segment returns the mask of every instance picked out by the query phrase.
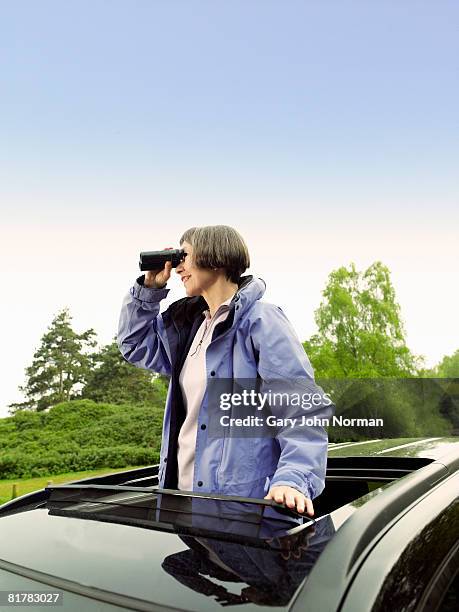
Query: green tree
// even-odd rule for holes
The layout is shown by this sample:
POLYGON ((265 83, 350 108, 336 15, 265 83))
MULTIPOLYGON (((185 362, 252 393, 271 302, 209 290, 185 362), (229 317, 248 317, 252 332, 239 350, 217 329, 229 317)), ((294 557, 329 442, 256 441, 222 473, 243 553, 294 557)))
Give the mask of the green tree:
POLYGON ((113 404, 154 405, 163 406, 166 397, 168 380, 164 377, 159 377, 146 370, 135 367, 126 362, 120 352, 115 339, 111 344, 105 346, 95 356, 95 366, 89 375, 85 386, 82 391, 82 397, 98 402, 105 402, 113 404))
POLYGON ((78 397, 79 390, 85 383, 91 368, 93 357, 92 353, 87 350, 96 346, 94 329, 89 329, 78 335, 71 327, 72 318, 67 308, 60 311, 53 320, 47 331, 43 336, 39 347, 34 354, 32 364, 26 368, 26 384, 20 388, 26 398, 25 402, 9 405, 10 413, 22 409, 43 410, 52 405, 78 397))
POLYGON ((349 268, 342 267, 332 272, 329 276, 328 283, 323 293, 324 299, 314 316, 319 331, 303 344, 319 377, 395 377, 415 375, 420 364, 420 358, 414 357, 406 345, 405 333, 388 268, 380 262, 375 262, 364 272, 357 271, 353 263, 349 268))
POLYGON ((442 360, 434 369, 434 376, 441 378, 459 378, 459 348, 453 355, 449 356, 445 356, 442 360))
POLYGON ((432 369, 423 371, 422 375, 427 378, 444 379, 449 379, 444 381, 437 380, 436 383, 443 391, 443 396, 440 402, 440 413, 451 422, 453 430, 453 435, 459 435, 459 349, 451 355, 447 355, 432 369))

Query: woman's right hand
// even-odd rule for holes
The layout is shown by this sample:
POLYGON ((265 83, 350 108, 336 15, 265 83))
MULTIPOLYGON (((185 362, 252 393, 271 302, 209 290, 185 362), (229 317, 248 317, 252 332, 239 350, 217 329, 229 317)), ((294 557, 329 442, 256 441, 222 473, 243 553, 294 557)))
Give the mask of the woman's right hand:
MULTIPOLYGON (((150 270, 145 272, 144 286, 148 288, 164 288, 171 275, 172 267, 172 262, 168 260, 165 264, 164 269, 150 270)), ((168 247, 163 250, 171 250, 173 247, 168 247)))

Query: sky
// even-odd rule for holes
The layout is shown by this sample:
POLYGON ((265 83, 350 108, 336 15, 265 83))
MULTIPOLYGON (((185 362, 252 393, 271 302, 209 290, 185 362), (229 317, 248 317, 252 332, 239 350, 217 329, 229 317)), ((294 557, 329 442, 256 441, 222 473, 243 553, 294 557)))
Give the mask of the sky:
MULTIPOLYGON (((408 346, 430 366, 459 348, 458 220, 459 5, 454 1, 321 1, 91 0, 19 0, 3 3, 0 25, 0 283, 3 350, 0 357, 0 416, 8 416, 7 404, 23 399, 17 387, 25 382, 24 372, 55 314, 68 306, 77 332, 94 327, 101 346, 115 336, 122 299, 138 275, 138 252, 177 245, 181 235, 189 226, 224 224, 234 226, 247 242, 251 256, 250 272, 266 280, 265 300, 281 306, 303 341, 316 331, 314 316, 331 270, 354 263, 360 271, 379 260, 389 267, 405 326, 408 346)), ((176 277, 172 279, 168 303, 185 295, 176 277)))

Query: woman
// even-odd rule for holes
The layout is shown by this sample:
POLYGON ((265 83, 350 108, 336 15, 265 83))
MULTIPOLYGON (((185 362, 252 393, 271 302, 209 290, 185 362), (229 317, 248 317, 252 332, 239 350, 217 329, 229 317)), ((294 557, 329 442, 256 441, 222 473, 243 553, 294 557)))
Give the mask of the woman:
MULTIPOLYGON (((277 437, 211 437, 208 430, 209 420, 217 417, 215 404, 209 405, 208 381, 218 379, 261 379, 265 382, 279 380, 300 382, 301 389, 317 393, 322 390, 315 385, 312 368, 302 346, 291 325, 279 307, 260 301, 266 285, 261 279, 242 275, 250 265, 248 249, 237 231, 227 226, 208 226, 186 230, 179 243, 186 255, 176 269, 186 290, 186 297, 173 303, 160 315, 160 302, 169 294, 166 285, 173 265, 167 261, 163 270, 153 270, 138 278, 123 304, 119 323, 118 344, 125 359, 134 365, 171 377, 164 416, 159 475, 160 487, 270 499, 303 513, 314 514, 312 501, 324 488, 328 439, 322 426, 302 428, 301 435, 291 436, 282 431, 277 437)), ((328 418, 332 407, 325 403, 316 407, 315 415, 328 418)))

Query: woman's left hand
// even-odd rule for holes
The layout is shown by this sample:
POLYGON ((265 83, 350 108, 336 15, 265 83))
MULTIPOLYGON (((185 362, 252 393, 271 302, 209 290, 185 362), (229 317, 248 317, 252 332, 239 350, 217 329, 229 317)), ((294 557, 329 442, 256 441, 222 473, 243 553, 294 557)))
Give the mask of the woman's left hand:
POLYGON ((264 499, 272 499, 278 503, 283 504, 292 509, 296 509, 297 513, 304 513, 306 509, 308 515, 313 516, 314 514, 314 510, 312 501, 297 490, 289 486, 279 485, 281 486, 273 486, 265 497, 264 499))

